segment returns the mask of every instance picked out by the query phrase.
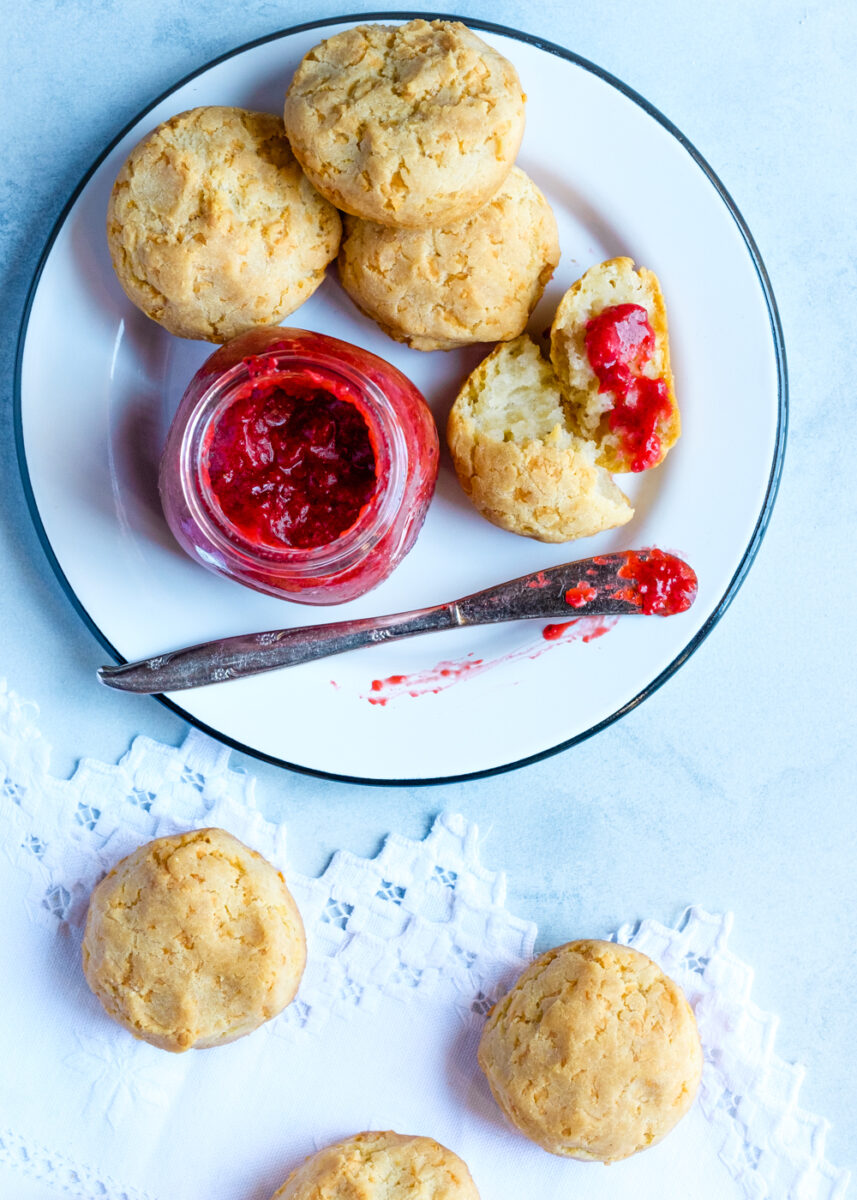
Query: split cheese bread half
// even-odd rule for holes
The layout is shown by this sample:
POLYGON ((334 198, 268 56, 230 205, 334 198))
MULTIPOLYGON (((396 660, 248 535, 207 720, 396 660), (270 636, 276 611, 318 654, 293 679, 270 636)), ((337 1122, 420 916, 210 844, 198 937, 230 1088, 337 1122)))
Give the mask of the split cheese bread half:
MULTIPOLYGON (((657 276, 643 267, 635 271, 633 259, 619 256, 590 269, 565 294, 557 310, 551 329, 551 359, 567 403, 574 431, 596 442, 598 464, 613 472, 639 471, 658 465, 680 436, 681 425, 670 362, 666 309, 657 276), (631 388, 625 400, 601 381, 593 368, 586 334, 594 319, 617 306, 634 306, 644 309, 653 338, 636 352, 621 328, 618 334, 618 348, 628 359, 627 373, 631 376, 631 388), (655 394, 647 380, 663 382, 659 394, 655 394), (642 390, 633 380, 643 380, 642 390)), ((633 324, 626 327, 633 339, 633 324)))
POLYGON ((626 523, 634 515, 632 506, 606 470, 596 463, 596 445, 572 432, 555 372, 531 338, 524 334, 510 342, 502 343, 469 375, 452 406, 446 436, 459 482, 479 512, 498 527, 546 542, 563 542, 588 536, 626 523))

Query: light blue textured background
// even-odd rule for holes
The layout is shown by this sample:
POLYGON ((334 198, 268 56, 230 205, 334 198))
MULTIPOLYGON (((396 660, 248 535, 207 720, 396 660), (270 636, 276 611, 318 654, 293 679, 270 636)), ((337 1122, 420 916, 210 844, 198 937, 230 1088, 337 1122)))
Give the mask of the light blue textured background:
MULTIPOLYGON (((755 236, 770 272, 787 339, 792 396, 790 443, 779 501, 755 568, 722 623, 675 678, 623 721, 570 752, 516 773, 475 783, 428 789, 376 789, 327 783, 241 760, 256 776, 264 810, 288 823, 294 867, 317 871, 338 846, 371 855, 388 829, 419 837, 440 808, 460 810, 483 827, 485 863, 508 870, 511 909, 539 923, 541 947, 575 936, 606 934, 623 921, 649 915, 671 922, 690 901, 736 913, 733 949, 756 966, 755 1001, 782 1016, 777 1049, 809 1067, 801 1101, 834 1122, 829 1154, 841 1166, 857 1164, 857 1078, 854 1028, 857 988, 857 811, 853 610, 855 602, 855 303, 857 228, 857 6, 852 1, 726 0, 704 6, 677 0, 588 4, 558 0, 461 0, 457 11, 546 36, 595 61, 642 93, 683 130, 724 180, 755 236)), ((0 414, 0 604, 0 672, 22 696, 38 701, 57 772, 68 772, 82 754, 115 760, 137 732, 178 743, 185 725, 154 702, 110 693, 97 687, 92 673, 104 654, 78 620, 47 565, 26 513, 12 444, 11 397, 14 345, 27 286, 50 226, 86 168, 118 130, 158 93, 214 56, 281 27, 343 12, 341 4, 211 0, 194 8, 174 0, 2 0, 4 52, 0 200, 2 407, 0 414)), ((376 6, 351 0, 347 11, 371 11, 376 6)))

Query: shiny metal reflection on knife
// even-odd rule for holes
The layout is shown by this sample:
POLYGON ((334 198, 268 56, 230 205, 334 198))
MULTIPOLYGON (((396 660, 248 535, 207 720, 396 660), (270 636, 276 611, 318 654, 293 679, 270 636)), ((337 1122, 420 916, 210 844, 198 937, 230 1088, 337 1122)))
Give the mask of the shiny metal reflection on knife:
POLYGON ((448 603, 402 613, 227 637, 169 652, 128 664, 101 667, 97 674, 101 683, 118 690, 141 693, 171 692, 241 678, 380 643, 453 628, 525 619, 547 619, 618 615, 672 615, 687 610, 696 598, 697 582, 694 571, 682 559, 654 548, 598 556, 541 570, 448 603))

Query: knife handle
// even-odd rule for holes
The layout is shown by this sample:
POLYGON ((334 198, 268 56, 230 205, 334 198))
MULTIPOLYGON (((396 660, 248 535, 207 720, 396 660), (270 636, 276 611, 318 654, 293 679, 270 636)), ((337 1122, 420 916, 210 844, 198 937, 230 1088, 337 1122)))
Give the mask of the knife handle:
POLYGON ((455 604, 446 604, 398 614, 230 637, 185 648, 136 662, 99 668, 99 682, 118 690, 147 694, 177 691, 299 664, 363 647, 454 627, 461 622, 455 604))

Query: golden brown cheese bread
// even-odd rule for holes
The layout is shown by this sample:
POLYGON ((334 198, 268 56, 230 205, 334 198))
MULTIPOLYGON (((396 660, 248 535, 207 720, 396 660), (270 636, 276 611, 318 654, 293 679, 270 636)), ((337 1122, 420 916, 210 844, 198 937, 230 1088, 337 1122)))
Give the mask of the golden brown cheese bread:
POLYGON ((627 522, 634 515, 632 506, 605 469, 596 464, 595 445, 572 432, 554 371, 527 334, 497 347, 466 380, 453 405, 447 425, 447 439, 459 482, 479 512, 499 527, 546 542, 562 542, 591 535, 627 522))
POLYGON ((551 358, 577 432, 596 441, 599 463, 610 471, 621 472, 647 469, 659 464, 680 435, 681 425, 670 361, 666 307, 657 277, 645 267, 635 271, 633 260, 621 256, 589 269, 565 294, 557 310, 551 329, 551 358), (601 380, 593 367, 593 358, 601 372, 601 380))
POLYGON ((270 1200, 479 1200, 479 1195, 466 1165, 458 1156, 431 1138, 401 1135, 388 1131, 362 1133, 322 1149, 309 1157, 288 1178, 270 1200))
POLYGON ((341 225, 337 211, 315 191, 293 156, 279 117, 237 108, 203 107, 179 114, 157 127, 134 149, 116 178, 108 208, 107 229, 110 254, 119 280, 132 302, 170 332, 183 337, 223 342, 251 328, 278 323, 313 294, 340 245, 341 225))
POLYGON ((268 861, 222 829, 211 828, 157 839, 144 845, 122 860, 95 888, 90 899, 82 947, 83 967, 87 982, 108 1013, 136 1037, 173 1052, 222 1044, 247 1034, 285 1008, 296 994, 306 960, 304 930, 299 911, 280 873, 268 861))
POLYGON ((356 216, 379 223, 415 227, 447 224, 468 215, 492 197, 513 165, 523 135, 525 98, 514 66, 460 22, 417 19, 401 25, 362 25, 336 34, 317 45, 302 60, 287 91, 284 110, 285 128, 295 154, 315 187, 337 207, 356 216))
POLYGON ((703 1057, 694 1015, 681 989, 648 957, 628 947, 605 941, 583 940, 550 950, 528 967, 508 994, 495 1005, 486 1023, 478 1051, 479 1062, 500 1107, 520 1132, 553 1154, 590 1161, 613 1162, 660 1142, 690 1108, 700 1081, 703 1057))
POLYGON ((427 229, 405 229, 345 217, 345 233, 338 260, 340 280, 355 304, 395 339, 419 350, 451 349, 468 344, 509 340, 522 332, 561 256, 556 221, 545 198, 526 173, 515 167, 491 199, 466 218, 449 225, 427 229))

